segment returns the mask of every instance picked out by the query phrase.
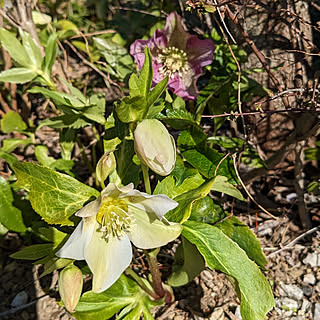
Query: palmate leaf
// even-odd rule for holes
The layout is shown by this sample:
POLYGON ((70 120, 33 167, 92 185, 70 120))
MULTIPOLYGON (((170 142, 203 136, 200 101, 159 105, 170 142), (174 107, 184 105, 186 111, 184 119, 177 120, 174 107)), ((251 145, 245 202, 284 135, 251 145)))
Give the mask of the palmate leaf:
POLYGON ((225 273, 234 279, 233 283, 238 294, 241 304, 241 315, 244 320, 263 320, 267 312, 271 310, 274 305, 274 301, 271 289, 267 280, 261 272, 259 268, 253 261, 249 259, 245 252, 233 241, 218 228, 207 224, 193 221, 186 221, 183 225, 182 235, 195 245, 204 258, 206 262, 211 269, 217 269, 225 273))
POLYGON ((34 163, 23 163, 17 162, 13 164, 13 168, 18 179, 17 185, 29 191, 29 198, 33 208, 47 223, 51 224, 72 225, 73 223, 69 218, 87 202, 91 198, 99 196, 99 192, 92 188, 67 175, 56 172, 53 170, 34 163))
POLYGON ((117 282, 107 290, 98 294, 90 291, 83 294, 76 308, 76 312, 72 315, 78 320, 104 320, 112 318, 114 315, 122 309, 117 319, 139 320, 143 313, 144 319, 150 320, 154 320, 150 312, 151 308, 156 305, 162 304, 162 301, 158 302, 152 301, 146 293, 138 286, 136 282, 123 275, 116 281, 117 282))

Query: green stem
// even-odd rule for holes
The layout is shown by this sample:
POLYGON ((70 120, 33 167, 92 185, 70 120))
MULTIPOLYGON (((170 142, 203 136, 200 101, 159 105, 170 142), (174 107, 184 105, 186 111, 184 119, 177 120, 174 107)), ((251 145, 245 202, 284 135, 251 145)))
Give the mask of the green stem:
POLYGON ((144 181, 144 182, 146 193, 151 194, 152 194, 151 189, 149 176, 148 171, 148 167, 146 166, 147 165, 141 164, 142 170, 144 181))
POLYGON ((144 251, 146 255, 149 266, 149 269, 151 273, 152 279, 152 285, 155 292, 161 299, 165 296, 166 292, 163 287, 161 277, 161 273, 159 269, 157 258, 157 255, 160 249, 161 248, 158 248, 154 250, 150 252, 146 250, 144 250, 144 251))
POLYGON ((126 273, 132 277, 146 293, 155 299, 159 299, 159 297, 156 293, 149 289, 143 281, 132 269, 128 267, 125 271, 126 271, 126 273))

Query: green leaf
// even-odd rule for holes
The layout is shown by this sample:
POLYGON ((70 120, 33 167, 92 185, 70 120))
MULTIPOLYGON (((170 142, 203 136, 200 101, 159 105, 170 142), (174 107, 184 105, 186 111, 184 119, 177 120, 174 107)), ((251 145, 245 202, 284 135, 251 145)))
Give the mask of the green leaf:
POLYGON ((12 167, 14 163, 18 161, 18 159, 16 157, 9 153, 4 151, 1 148, 0 151, 0 158, 1 158, 8 162, 8 164, 12 167))
POLYGON ((93 197, 99 196, 99 192, 96 190, 83 184, 77 180, 67 175, 56 172, 48 168, 32 163, 21 163, 17 162, 13 164, 13 168, 18 179, 17 185, 29 191, 29 197, 33 208, 47 223, 51 224, 72 225, 73 223, 69 218, 89 200, 93 197))
POLYGON ((143 96, 130 96, 122 99, 121 103, 115 105, 115 109, 118 116, 121 121, 125 123, 133 122, 142 120, 143 116, 145 113, 147 109, 146 98, 143 96))
MULTIPOLYGON (((63 268, 69 265, 74 261, 70 259, 60 258, 54 256, 48 260, 44 265, 44 271, 41 273, 40 278, 41 278, 51 273, 55 270, 63 268)), ((35 264, 40 264, 36 262, 35 264)))
MULTIPOLYGON (((126 185, 132 182, 136 187, 139 182, 139 167, 132 160, 135 154, 134 149, 134 144, 133 140, 124 139, 121 144, 117 148, 114 154, 116 158, 117 166, 115 172, 118 179, 120 179, 121 184, 126 185)), ((114 180, 112 182, 116 183, 118 181, 114 180)), ((112 175, 108 178, 113 179, 112 175)))
POLYGON ((6 113, 0 121, 1 130, 5 133, 9 133, 15 131, 21 132, 28 128, 26 124, 18 113, 13 111, 8 111, 10 112, 6 113))
POLYGON ((22 40, 23 44, 23 46, 25 49, 28 55, 30 60, 33 67, 37 67, 37 69, 41 70, 42 60, 42 55, 40 49, 33 39, 30 34, 26 32, 21 29, 19 29, 20 36, 22 40))
POLYGON ((32 65, 32 63, 28 54, 27 53, 26 49, 24 47, 16 37, 14 34, 10 32, 3 28, 0 28, 0 38, 2 46, 6 49, 12 58, 14 60, 20 65, 26 67, 28 67, 32 65))
POLYGON ((32 81, 37 75, 37 73, 33 70, 26 68, 11 68, 11 69, 3 71, 0 74, 0 81, 3 82, 19 83, 21 84, 32 81))
POLYGON ((241 148, 244 144, 244 140, 238 138, 223 136, 212 136, 207 138, 208 142, 216 144, 226 149, 232 149, 241 148))
POLYGON ((39 232, 41 235, 41 236, 45 237, 46 240, 53 243, 53 248, 55 248, 59 245, 60 245, 63 240, 68 236, 66 233, 60 231, 53 227, 41 227, 40 229, 39 227, 39 232))
POLYGON ((191 126, 196 126, 196 122, 188 111, 184 110, 176 109, 171 109, 169 107, 166 111, 166 115, 161 114, 156 117, 169 125, 173 128, 177 130, 182 130, 187 128, 191 126))
POLYGON ((81 109, 81 108, 85 107, 85 104, 76 97, 70 94, 69 94, 62 92, 52 91, 45 88, 37 87, 37 86, 28 91, 31 93, 41 93, 47 98, 53 100, 57 105, 68 106, 76 109, 77 110, 81 109))
POLYGON ((19 232, 25 232, 27 228, 24 223, 21 211, 12 204, 14 200, 12 192, 10 185, 4 178, 0 176, 0 223, 4 225, 8 229, 12 231, 19 232))
POLYGON ((225 215, 227 215, 223 209, 220 204, 215 203, 211 197, 210 196, 206 196, 206 197, 200 199, 196 201, 192 207, 191 215, 190 216, 190 220, 212 224, 213 224, 221 220, 227 216, 225 215))
POLYGON ((169 176, 164 179, 160 182, 159 181, 154 191, 154 194, 164 194, 173 199, 182 194, 188 191, 193 190, 197 188, 202 184, 203 184, 204 180, 200 174, 196 173, 195 175, 187 177, 184 180, 180 185, 177 185, 177 184, 173 176, 169 176))
POLYGON ((55 34, 51 34, 47 42, 45 50, 45 55, 42 68, 45 74, 51 76, 52 67, 56 59, 58 49, 56 39, 57 41, 57 35, 55 34))
POLYGON ((76 312, 72 315, 78 320, 104 320, 112 318, 119 311, 124 308, 124 309, 120 314, 118 319, 126 319, 130 320, 139 319, 142 313, 147 315, 147 319, 151 319, 149 311, 153 306, 161 304, 163 302, 156 302, 151 300, 145 292, 140 288, 136 282, 123 275, 121 275, 117 282, 104 292, 98 294, 90 291, 83 294, 76 308, 76 312))
POLYGON ((73 95, 80 100, 84 104, 88 103, 86 98, 82 93, 80 90, 73 86, 67 81, 61 77, 59 77, 60 81, 65 85, 67 86, 71 93, 73 95))
POLYGON ((66 128, 60 131, 60 146, 62 150, 61 152, 62 156, 62 158, 67 160, 71 160, 72 152, 73 151, 76 139, 76 130, 75 130, 71 128, 66 128))
POLYGON ((48 149, 46 146, 42 145, 39 145, 35 147, 35 155, 40 164, 44 166, 50 167, 55 161, 56 160, 52 157, 48 156, 48 149))
POLYGON ((229 182, 227 177, 219 175, 217 175, 214 179, 214 181, 212 187, 212 191, 216 191, 224 193, 229 195, 239 200, 244 201, 245 201, 244 197, 243 197, 241 192, 237 189, 229 182))
POLYGON ((152 59, 150 51, 150 49, 146 46, 144 50, 145 58, 143 66, 138 77, 134 74, 130 77, 129 82, 129 87, 130 95, 131 97, 138 96, 143 96, 146 100, 149 93, 150 93, 150 89, 152 84, 153 74, 152 63, 152 59))
POLYGON ((172 273, 168 279, 168 285, 175 287, 182 286, 193 280, 197 276, 205 269, 205 262, 203 258, 197 249, 197 247, 189 242, 186 238, 182 237, 182 242, 177 248, 175 256, 175 260, 174 264, 172 268, 173 269, 172 273))
POLYGON ((195 244, 211 269, 217 269, 225 273, 235 279, 241 305, 241 315, 244 320, 264 320, 267 312, 271 310, 274 305, 274 301, 269 283, 254 262, 250 260, 244 251, 218 228, 210 225, 193 221, 186 221, 183 226, 182 235, 186 237, 191 243, 195 244))
POLYGON ((176 209, 172 210, 168 213, 167 212, 166 217, 169 221, 182 223, 189 219, 191 212, 192 206, 195 201, 204 197, 210 192, 212 186, 213 180, 210 180, 197 188, 184 193, 173 199, 179 203, 179 204, 176 209))
MULTIPOLYGON (((222 223, 230 222, 233 226, 233 230, 231 238, 235 242, 246 252, 249 258, 257 263, 260 267, 264 267, 267 263, 266 258, 261 248, 260 242, 258 240, 255 235, 250 229, 250 228, 240 221, 240 220, 233 216, 229 219, 226 220, 222 223)), ((216 226, 220 227, 221 223, 216 226)))
POLYGON ((90 125, 92 122, 85 118, 80 115, 82 114, 67 114, 65 115, 56 117, 48 118, 42 121, 41 122, 37 129, 39 129, 44 126, 48 126, 52 128, 68 128, 77 129, 90 125))
POLYGON ((31 138, 21 139, 17 139, 13 138, 11 139, 7 139, 3 141, 3 146, 1 149, 1 150, 9 153, 10 152, 11 152, 18 147, 21 146, 25 147, 26 146, 32 143, 32 139, 31 138))
MULTIPOLYGON (((148 92, 147 99, 147 107, 151 109, 148 110, 148 113, 152 112, 152 107, 152 106, 158 99, 164 91, 166 89, 168 82, 168 77, 166 77, 157 84, 149 94, 148 92)), ((159 113, 161 111, 160 109, 159 113)))
POLYGON ((32 260, 36 260, 42 258, 47 255, 51 253, 53 248, 52 244, 37 244, 30 246, 26 247, 19 251, 10 255, 11 258, 17 259, 32 260))

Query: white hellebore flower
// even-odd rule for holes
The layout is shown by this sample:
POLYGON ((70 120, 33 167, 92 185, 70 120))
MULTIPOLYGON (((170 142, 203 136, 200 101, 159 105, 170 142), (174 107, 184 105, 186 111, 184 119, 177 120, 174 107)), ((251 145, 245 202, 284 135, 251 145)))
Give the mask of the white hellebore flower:
POLYGON ((179 204, 164 195, 149 195, 134 189, 132 183, 124 187, 118 187, 111 182, 101 193, 97 199, 89 203, 77 212, 76 215, 83 218, 62 248, 55 254, 59 257, 86 261, 93 274, 93 291, 98 293, 107 289, 116 281, 132 261, 132 250, 130 240, 137 248, 148 249, 160 247, 175 239, 180 235, 182 228, 181 224, 168 222, 164 217, 167 212, 175 208, 179 204))

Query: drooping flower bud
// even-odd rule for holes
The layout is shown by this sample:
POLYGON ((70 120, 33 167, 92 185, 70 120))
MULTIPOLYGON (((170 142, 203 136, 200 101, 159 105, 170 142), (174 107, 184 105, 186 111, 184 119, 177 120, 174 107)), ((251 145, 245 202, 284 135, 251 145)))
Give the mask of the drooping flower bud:
POLYGON ((175 141, 166 128, 161 122, 155 119, 146 119, 139 123, 134 132, 134 144, 136 153, 141 162, 149 167, 153 171, 161 176, 165 176, 171 173, 175 165, 176 153, 175 141))
POLYGON ((66 309, 71 313, 75 312, 75 309, 79 301, 81 295, 83 284, 83 279, 81 270, 72 264, 66 267, 60 272, 58 284, 59 288, 59 292, 62 300, 66 309))
POLYGON ((114 155, 113 152, 106 152, 100 159, 97 164, 96 169, 96 176, 99 183, 104 182, 105 180, 109 175, 116 167, 116 160, 114 155))

